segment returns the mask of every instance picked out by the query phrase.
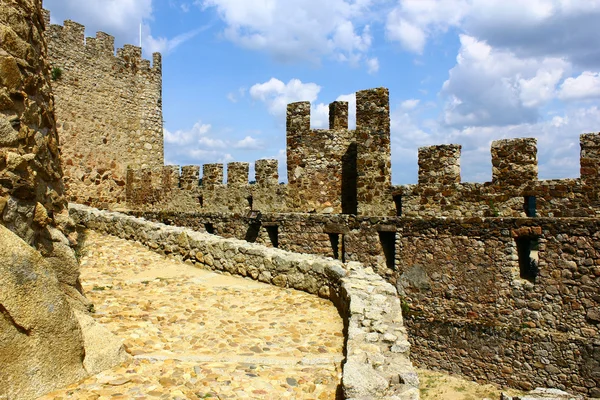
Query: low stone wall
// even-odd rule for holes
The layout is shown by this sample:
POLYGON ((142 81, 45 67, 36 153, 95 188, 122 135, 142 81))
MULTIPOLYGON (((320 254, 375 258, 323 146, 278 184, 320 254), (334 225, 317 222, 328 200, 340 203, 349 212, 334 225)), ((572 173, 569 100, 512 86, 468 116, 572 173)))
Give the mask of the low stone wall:
POLYGON ((600 221, 596 218, 438 218, 434 219, 306 214, 262 214, 259 220, 221 213, 163 213, 141 213, 146 218, 201 231, 210 228, 213 233, 226 237, 234 237, 293 252, 333 257, 343 261, 355 261, 372 268, 387 281, 396 286, 405 303, 404 323, 412 345, 411 358, 415 365, 458 373, 470 378, 528 390, 534 387, 551 387, 579 392, 594 397, 600 397, 600 246, 600 221))
POLYGON ((297 289, 329 299, 335 304, 344 320, 346 328, 346 358, 343 368, 342 388, 345 398, 352 399, 374 398, 397 399, 419 399, 418 378, 409 359, 410 346, 401 313, 401 306, 394 287, 385 281, 370 268, 364 268, 360 263, 352 262, 345 264, 335 260, 309 255, 302 255, 257 245, 234 239, 225 239, 179 227, 174 227, 152 222, 118 213, 103 211, 80 205, 70 204, 71 217, 78 223, 88 228, 130 240, 135 240, 156 251, 194 264, 200 267, 246 277, 279 286, 297 289))

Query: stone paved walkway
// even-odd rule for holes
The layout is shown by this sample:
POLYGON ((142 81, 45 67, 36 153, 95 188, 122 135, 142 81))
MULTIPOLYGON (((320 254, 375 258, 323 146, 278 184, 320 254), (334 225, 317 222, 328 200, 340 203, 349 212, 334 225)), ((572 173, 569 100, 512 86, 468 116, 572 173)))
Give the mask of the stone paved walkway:
POLYGON ((313 399, 335 399, 335 393, 341 378, 343 323, 331 302, 298 291, 283 289, 249 280, 212 273, 157 255, 138 244, 88 231, 82 253, 82 282, 87 295, 95 305, 95 317, 115 334, 124 339, 127 350, 134 357, 133 361, 41 398, 46 399, 196 399, 200 398, 313 399))

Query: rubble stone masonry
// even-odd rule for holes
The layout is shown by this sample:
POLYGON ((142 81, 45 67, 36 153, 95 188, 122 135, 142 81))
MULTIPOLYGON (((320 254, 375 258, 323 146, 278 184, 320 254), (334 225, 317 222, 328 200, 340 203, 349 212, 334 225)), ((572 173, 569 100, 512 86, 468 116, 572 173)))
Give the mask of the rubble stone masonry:
POLYGON ((76 239, 72 222, 69 218, 63 184, 59 140, 56 127, 47 50, 43 37, 44 22, 41 16, 40 2, 32 0, 14 0, 0 3, 0 223, 15 233, 28 244, 41 252, 54 269, 66 293, 81 303, 87 302, 78 291, 79 268, 69 242, 74 243, 76 239))
POLYGON ((162 74, 160 53, 153 54, 153 65, 147 60, 142 59, 140 47, 126 45, 115 54, 113 37, 99 31, 95 38, 84 38, 84 26, 72 21, 65 21, 63 26, 49 24, 50 15, 46 12, 47 30, 45 34, 48 45, 49 62, 53 70, 52 88, 55 99, 58 132, 60 137, 68 200, 103 207, 109 204, 125 202, 126 197, 125 188, 127 168, 163 167, 162 74))
POLYGON ((600 393, 600 251, 600 222, 595 218, 410 218, 288 213, 266 213, 257 221, 234 214, 218 213, 135 213, 149 219, 203 231, 209 225, 218 236, 240 239, 298 253, 316 254, 341 260, 361 262, 395 285, 405 305, 405 321, 412 345, 411 358, 418 365, 445 370, 464 375, 475 380, 490 381, 527 390, 539 386, 573 390, 596 398, 600 393), (530 271, 533 259, 536 270, 530 271))

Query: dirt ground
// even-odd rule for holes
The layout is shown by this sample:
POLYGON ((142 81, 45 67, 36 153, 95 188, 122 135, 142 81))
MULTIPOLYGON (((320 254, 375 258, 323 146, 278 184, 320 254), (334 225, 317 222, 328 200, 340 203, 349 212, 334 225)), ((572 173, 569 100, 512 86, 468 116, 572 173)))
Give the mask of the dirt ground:
POLYGON ((483 385, 452 375, 445 373, 423 369, 417 369, 421 385, 421 400, 480 400, 484 399, 499 400, 502 392, 515 396, 524 393, 511 389, 502 389, 494 385, 489 384, 483 385))

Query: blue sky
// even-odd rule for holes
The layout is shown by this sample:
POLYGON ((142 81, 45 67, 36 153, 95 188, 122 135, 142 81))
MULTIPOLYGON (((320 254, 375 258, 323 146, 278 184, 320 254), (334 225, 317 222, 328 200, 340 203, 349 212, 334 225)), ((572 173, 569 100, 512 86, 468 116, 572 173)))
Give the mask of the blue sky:
POLYGON ((53 24, 69 18, 85 25, 88 37, 101 30, 115 36, 117 46, 139 43, 139 24, 143 24, 142 44, 146 58, 156 51, 163 53, 163 108, 165 124, 165 162, 182 165, 278 158, 280 162, 280 180, 285 180, 285 104, 297 101, 312 101, 312 127, 327 128, 327 104, 336 100, 350 101, 352 128, 355 91, 382 86, 390 89, 392 128, 392 178, 394 185, 417 182, 417 149, 422 146, 450 143, 462 144, 462 178, 463 182, 491 180, 490 141, 516 137, 536 137, 538 141, 539 176, 543 179, 579 176, 579 134, 600 131, 600 50, 597 27, 600 16, 600 0, 161 0, 44 0, 44 7, 51 11, 53 24))

